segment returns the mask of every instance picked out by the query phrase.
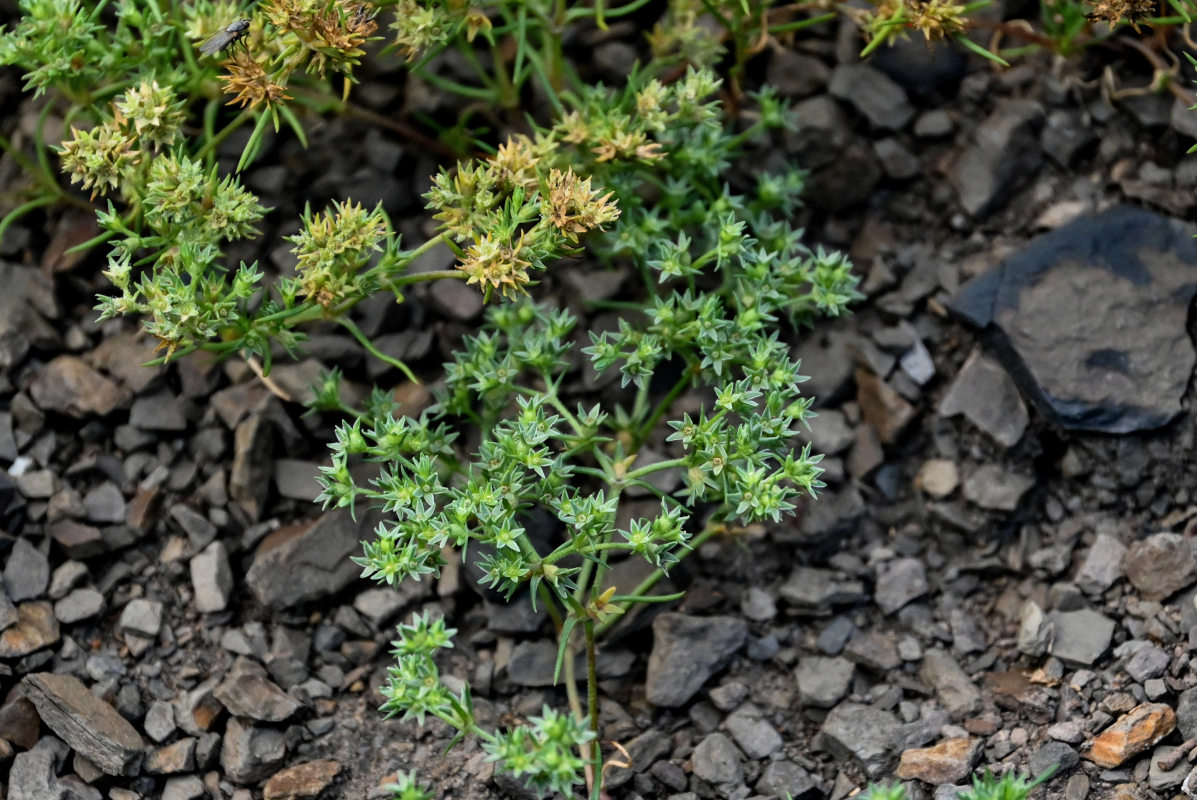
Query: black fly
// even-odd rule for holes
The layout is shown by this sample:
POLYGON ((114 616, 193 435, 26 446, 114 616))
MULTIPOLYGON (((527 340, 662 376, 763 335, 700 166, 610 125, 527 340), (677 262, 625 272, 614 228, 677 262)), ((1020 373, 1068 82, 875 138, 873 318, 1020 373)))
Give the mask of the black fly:
POLYGON ((206 55, 211 55, 225 50, 234 44, 243 40, 249 33, 250 19, 238 19, 233 22, 207 40, 199 47, 199 51, 206 55))

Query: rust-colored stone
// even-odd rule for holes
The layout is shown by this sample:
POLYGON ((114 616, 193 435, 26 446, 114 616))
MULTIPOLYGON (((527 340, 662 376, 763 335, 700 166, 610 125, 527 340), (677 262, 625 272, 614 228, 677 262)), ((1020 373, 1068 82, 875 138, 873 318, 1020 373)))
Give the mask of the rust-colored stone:
POLYGON ((21 657, 58 642, 60 638, 59 625, 53 614, 53 607, 50 603, 41 601, 26 602, 17 607, 17 622, 0 633, 0 658, 8 659, 21 657))
POLYGON ((276 773, 266 782, 263 792, 264 800, 313 800, 321 795, 341 770, 340 764, 331 760, 319 760, 293 766, 276 773))
POLYGON ((1085 758, 1105 768, 1115 768, 1153 746, 1175 729, 1177 722, 1173 708, 1161 703, 1145 703, 1139 705, 1123 716, 1105 730, 1092 742, 1084 753, 1085 758))
POLYGON ((931 747, 905 750, 901 755, 896 775, 903 780, 918 780, 935 785, 960 783, 971 773, 982 748, 982 740, 967 737, 945 740, 931 747))
POLYGON ((890 445, 896 442, 916 416, 916 409, 885 382, 868 370, 862 368, 857 370, 855 376, 858 389, 857 399, 864 419, 874 427, 882 444, 890 445))
POLYGON ((158 487, 151 488, 140 488, 126 507, 126 522, 137 531, 142 532, 148 531, 160 517, 162 498, 162 490, 158 487))

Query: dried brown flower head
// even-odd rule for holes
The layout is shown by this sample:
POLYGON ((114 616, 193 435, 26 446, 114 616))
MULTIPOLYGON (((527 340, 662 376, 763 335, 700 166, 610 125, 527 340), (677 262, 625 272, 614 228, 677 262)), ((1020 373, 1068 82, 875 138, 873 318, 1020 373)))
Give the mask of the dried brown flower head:
POLYGON ((619 217, 621 211, 611 202, 612 192, 598 198, 598 191, 592 191, 590 178, 582 180, 571 170, 563 171, 552 169, 548 180, 547 217, 553 226, 569 239, 576 242, 579 235, 597 228, 601 229, 605 223, 613 221, 619 217))
POLYGON ((964 31, 966 24, 964 18, 965 10, 964 6, 955 4, 947 0, 907 0, 909 19, 906 26, 921 31, 928 42, 940 39, 964 31))
POLYGON ((1138 23, 1153 16, 1156 12, 1157 6, 1156 0, 1098 0, 1091 3, 1093 10, 1088 14, 1089 19, 1107 21, 1112 27, 1124 19, 1131 24, 1134 29, 1139 32, 1138 23))
POLYGON ((518 186, 533 190, 538 184, 537 166, 542 159, 551 154, 555 146, 552 141, 541 137, 534 138, 518 133, 499 146, 497 153, 489 159, 500 178, 511 188, 518 186))
POLYGON ((228 105, 239 104, 244 108, 247 104, 253 107, 268 106, 281 103, 290 98, 286 93, 284 86, 275 82, 272 76, 266 72, 262 65, 250 55, 239 52, 225 63, 228 73, 220 78, 224 83, 224 93, 233 96, 228 105))

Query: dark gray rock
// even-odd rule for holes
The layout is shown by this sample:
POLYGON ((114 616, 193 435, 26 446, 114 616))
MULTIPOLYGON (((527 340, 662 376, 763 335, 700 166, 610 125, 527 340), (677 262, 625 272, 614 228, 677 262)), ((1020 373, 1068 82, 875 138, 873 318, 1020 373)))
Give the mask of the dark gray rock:
POLYGON ((101 374, 77 357, 70 355, 61 355, 48 363, 34 379, 29 388, 30 395, 41 410, 61 413, 79 419, 95 416, 104 417, 128 400, 129 393, 111 379, 101 374))
POLYGON ((776 617, 778 610, 773 595, 758 586, 752 586, 747 588, 741 598, 740 604, 741 612, 749 619, 755 621, 767 621, 776 617))
POLYGON ((1038 776, 1053 766, 1059 766, 1054 777, 1066 775, 1079 763, 1080 757, 1076 750, 1064 742, 1056 741, 1049 741, 1035 750, 1030 759, 1028 766, 1028 774, 1032 776, 1038 776))
POLYGON ((741 753, 726 735, 716 732, 708 735, 695 747, 691 758, 693 773, 699 778, 715 785, 728 784, 740 784, 743 780, 743 769, 741 753))
POLYGON ((809 429, 800 429, 799 435, 811 443, 815 451, 827 455, 832 455, 842 452, 852 445, 855 438, 853 427, 848 423, 843 413, 832 408, 818 411, 817 415, 808 420, 809 429))
POLYGON ((322 488, 316 479, 319 474, 319 464, 295 459, 277 459, 274 464, 274 482, 279 495, 283 497, 311 502, 321 493, 322 488))
POLYGON ((200 553, 191 559, 189 568, 196 609, 202 613, 210 613, 224 611, 230 602, 234 581, 226 547, 222 541, 214 541, 200 553))
POLYGON ((842 703, 829 713, 821 728, 822 739, 835 757, 856 759, 870 778, 877 779, 888 774, 893 766, 902 747, 901 725, 893 715, 886 711, 855 703, 842 703))
POLYGON ((868 142, 851 136, 849 144, 837 153, 831 162, 813 173, 808 180, 807 189, 812 195, 820 197, 820 205, 833 213, 867 201, 872 197, 883 176, 881 168, 868 142))
MULTIPOLYGON (((513 648, 510 661, 507 668, 509 678, 515 685, 529 687, 546 687, 554 685, 554 678, 558 649, 554 643, 542 640, 520 642, 513 648)), ((585 679, 585 671, 575 669, 575 679, 580 680, 585 679)), ((564 679, 564 662, 560 678, 564 679)))
POLYGON ((1148 783, 1151 789, 1158 791, 1180 786, 1187 776, 1191 766, 1187 760, 1182 758, 1172 769, 1168 770, 1161 769, 1159 765, 1161 761, 1169 756, 1177 749, 1173 746, 1161 745, 1154 749, 1149 760, 1150 766, 1149 770, 1148 783))
POLYGON ((902 665, 894 635, 884 630, 857 631, 847 644, 843 652, 845 657, 875 672, 885 673, 902 665))
POLYGON ((169 432, 181 432, 187 430, 187 420, 180 399, 170 391, 161 391, 151 395, 142 395, 135 399, 130 409, 129 423, 135 427, 143 430, 169 432))
POLYGON ((921 679, 934 689, 941 705, 953 717, 957 719, 964 718, 980 709, 982 697, 979 690, 954 658, 943 650, 934 649, 926 651, 919 674, 921 679))
POLYGON ((215 688, 213 693, 217 700, 234 716, 260 722, 275 723, 283 722, 294 716, 302 706, 299 702, 273 683, 261 676, 248 672, 231 675, 215 688))
POLYGON ((160 631, 162 625, 163 607, 162 603, 144 598, 135 598, 128 603, 122 613, 118 623, 118 628, 122 633, 135 635, 151 639, 155 638, 160 631))
POLYGON ((360 553, 360 541, 371 536, 381 517, 376 511, 359 511, 359 521, 355 522, 346 509, 326 513, 311 525, 283 527, 262 541, 245 578, 250 588, 261 603, 273 609, 279 610, 332 595, 350 585, 360 575, 360 569, 349 558, 360 553))
POLYGON ((235 717, 229 720, 222 742, 220 763, 226 777, 235 783, 244 785, 258 782, 271 775, 281 767, 285 759, 287 750, 283 732, 273 728, 254 726, 235 717))
POLYGON ((218 530, 214 524, 205 516, 189 506, 180 503, 171 507, 169 514, 171 518, 187 536, 190 543, 197 550, 201 550, 208 546, 216 537, 218 530))
POLYGON ((1137 650, 1125 664, 1126 672, 1137 682, 1142 683, 1152 678, 1156 678, 1164 674, 1170 663, 1170 656, 1158 647, 1154 645, 1148 645, 1137 650))
POLYGON ((1032 656, 1042 656, 1048 649, 1051 644, 1054 632, 1053 625, 1038 604, 1029 600, 1023 607, 1020 614, 1020 625, 1018 633, 1018 648, 1020 652, 1032 656))
POLYGON ((105 599, 101 593, 91 588, 80 588, 72 591, 63 598, 57 601, 54 606, 54 614, 59 623, 66 625, 72 624, 99 616, 104 610, 106 606, 105 599))
POLYGON ((784 97, 799 98, 814 94, 826 86, 832 71, 818 58, 787 48, 775 48, 770 51, 766 82, 784 97))
POLYGON ((74 676, 48 673, 26 675, 22 683, 26 695, 33 703, 43 723, 75 750, 108 775, 137 775, 142 760, 144 743, 137 731, 110 705, 92 693, 74 676))
POLYGON ((801 360, 803 375, 808 376, 809 380, 801 384, 802 394, 815 397, 819 406, 833 404, 844 396, 851 384, 854 368, 853 346, 858 335, 843 323, 830 322, 809 332, 796 346, 793 357, 801 360))
POLYGON ((900 558, 887 563, 882 566, 877 577, 873 598, 886 614, 893 613, 913 600, 926 594, 929 588, 924 564, 916 558, 900 558))
POLYGON ((229 496, 251 521, 259 520, 269 494, 272 469, 271 459, 274 445, 273 425, 266 413, 255 411, 236 427, 234 438, 234 456, 229 478, 228 488, 229 496))
POLYGON ((1003 368, 983 355, 979 347, 970 354, 940 403, 938 413, 945 417, 963 415, 983 432, 1004 446, 1011 447, 1020 440, 1029 422, 1027 409, 1014 382, 1003 368))
POLYGON ((61 786, 55 771, 55 755, 49 751, 41 749, 18 753, 13 759, 8 778, 8 800, 70 800, 70 793, 66 787, 61 786))
POLYGON ((201 778, 195 775, 175 776, 168 779, 163 787, 162 800, 200 800, 207 796, 207 791, 201 778))
POLYGON ((804 768, 788 760, 770 761, 765 768, 755 786, 756 792, 760 795, 768 797, 785 798, 792 800, 814 800, 823 796, 817 780, 804 768))
POLYGON ((915 114, 915 109, 900 86, 883 73, 866 64, 860 63, 850 63, 837 66, 832 74, 829 89, 832 96, 847 102, 876 128, 894 131, 903 129, 915 114))
POLYGON ((1021 362, 1015 376, 1025 391, 1063 428, 1118 433, 1159 428, 1177 416, 1197 357, 1186 329, 1189 307, 1197 285, 1191 278, 1197 257, 1194 227, 1133 207, 1121 206, 1102 213, 1081 218, 1031 241, 1022 251, 965 285, 952 304, 954 310, 978 327, 994 326, 1021 362))
POLYGON ((949 611, 949 626, 952 637, 952 651, 954 655, 959 656, 986 651, 988 644, 986 634, 974 617, 963 608, 955 607, 949 611))
POLYGON ((807 706, 827 708, 833 706, 846 696, 851 685, 855 667, 851 661, 838 657, 805 656, 800 658, 794 674, 801 702, 807 706))
POLYGON ((969 501, 984 509, 998 511, 1011 512, 1017 509, 1022 498, 1034 485, 1034 478, 1028 475, 1020 474, 1000 465, 992 464, 985 464, 977 467, 965 478, 962 488, 962 495, 969 501))
POLYGON ((1123 576, 1122 560, 1126 552, 1126 547, 1114 537, 1105 533, 1100 533, 1096 537, 1077 573, 1075 583, 1086 593, 1095 596, 1101 595, 1123 576))
POLYGON ((659 760, 669 755, 673 748, 673 743, 670 737, 659 730, 651 729, 626 743, 629 767, 612 767, 607 775, 604 785, 611 788, 615 788, 624 785, 637 773, 645 773, 659 760))
POLYGON ((875 141, 874 146, 874 151, 886 175, 894 180, 905 180, 923 172, 923 167, 918 157, 912 153, 896 138, 888 137, 875 141))
POLYGON ((765 720, 760 709, 751 704, 746 704, 728 716, 724 723, 728 732, 745 755, 753 759, 767 758, 782 747, 783 740, 773 725, 765 720))
POLYGON ((696 617, 675 613, 665 613, 653 621, 654 642, 647 669, 646 698, 653 706, 678 707, 687 702, 711 676, 724 667, 729 659, 746 643, 748 634, 747 624, 741 619, 730 617, 696 617))
POLYGON ((1179 696, 1176 708, 1177 726, 1185 740, 1197 738, 1197 686, 1186 690, 1179 696))
POLYGON ((1040 144, 1047 156, 1067 170, 1080 153, 1096 143, 1098 136, 1094 126, 1086 123, 1080 110, 1070 109, 1055 109, 1047 115, 1043 129, 1040 135, 1040 144))
POLYGON ((790 604, 803 609, 824 609, 834 605, 853 604, 864 601, 867 597, 862 582, 852 578, 848 578, 835 571, 799 566, 794 569, 789 578, 780 588, 780 593, 790 604))
MULTIPOLYGON (((0 261, 0 284, 5 290, 0 296, 0 340, 7 342, 9 352, 27 352, 31 345, 46 350, 57 350, 62 343, 58 327, 51 321, 61 319, 62 311, 53 278, 34 264, 24 265, 8 261, 0 261)), ((0 364, 0 371, 4 371, 16 364, 15 362, 0 364)))
POLYGON ((175 721, 173 706, 164 701, 156 700, 150 704, 146 713, 143 724, 144 731, 151 740, 157 743, 161 743, 167 740, 177 728, 175 721))
POLYGON ((1158 533, 1132 544, 1123 557, 1121 565, 1130 583, 1148 600, 1162 600, 1191 585, 1197 580, 1197 559, 1194 555, 1190 541, 1181 535, 1172 533, 1158 533))
POLYGON ((816 645, 822 653, 831 656, 835 656, 840 654, 857 629, 850 619, 846 616, 838 616, 831 621, 820 633, 816 640, 816 645))
POLYGON ((14 624, 18 621, 17 607, 8 596, 2 585, 0 585, 0 632, 14 624))
POLYGON ((1040 124, 1043 112, 1039 104, 1028 100, 1016 99, 1002 102, 976 129, 973 142, 963 151, 949 170, 948 179, 957 192, 961 205, 970 216, 979 217, 987 215, 1006 200, 1019 186, 1036 173, 1042 158, 1036 131, 1040 124))
POLYGON ((8 555, 3 576, 9 599, 15 602, 38 598, 45 593, 49 583, 50 575, 49 563, 45 555, 38 551, 28 539, 22 537, 17 539, 8 555))
POLYGON ((1068 663, 1083 666, 1092 666, 1108 651, 1116 625, 1114 621, 1090 609, 1082 609, 1077 611, 1061 612, 1052 612, 1049 616, 1054 629, 1054 638, 1049 651, 1052 655, 1068 663))

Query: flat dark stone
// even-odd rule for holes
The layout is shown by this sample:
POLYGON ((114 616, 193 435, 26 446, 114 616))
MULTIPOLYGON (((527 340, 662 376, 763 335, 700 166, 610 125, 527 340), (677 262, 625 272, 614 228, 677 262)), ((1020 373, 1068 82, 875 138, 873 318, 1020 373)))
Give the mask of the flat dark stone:
POLYGON ((26 675, 22 683, 27 697, 32 701, 44 723, 76 751, 109 775, 137 775, 143 755, 144 743, 137 731, 110 705, 92 693, 76 677, 49 673, 26 675))
POLYGON ((965 285, 952 304, 953 310, 978 327, 991 327, 998 333, 1006 365, 1029 397, 1062 428, 1117 433, 1160 428, 1176 417, 1197 357, 1187 331, 1188 306, 1197 290, 1197 228, 1137 208, 1122 206, 1073 222, 1031 241, 1022 251, 965 285))

